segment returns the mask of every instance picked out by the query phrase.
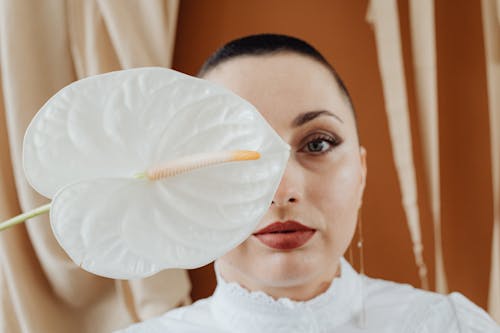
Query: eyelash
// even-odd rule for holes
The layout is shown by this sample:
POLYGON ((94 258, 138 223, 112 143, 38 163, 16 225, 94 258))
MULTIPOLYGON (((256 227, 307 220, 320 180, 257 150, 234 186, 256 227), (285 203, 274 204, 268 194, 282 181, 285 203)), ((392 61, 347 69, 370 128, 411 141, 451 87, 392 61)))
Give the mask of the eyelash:
POLYGON ((309 151, 314 155, 320 155, 325 154, 329 152, 336 147, 342 143, 342 141, 340 138, 323 134, 312 136, 311 140, 308 140, 300 151, 304 151, 308 146, 310 143, 318 141, 325 141, 330 145, 327 149, 323 151, 317 152, 309 151))

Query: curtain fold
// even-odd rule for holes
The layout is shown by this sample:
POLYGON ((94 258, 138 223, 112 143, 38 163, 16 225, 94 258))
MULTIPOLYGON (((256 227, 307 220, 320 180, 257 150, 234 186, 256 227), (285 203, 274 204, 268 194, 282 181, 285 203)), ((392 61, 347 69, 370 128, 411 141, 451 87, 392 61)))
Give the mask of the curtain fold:
POLYGON ((405 76, 403 61, 397 2, 393 0, 370 0, 367 15, 367 21, 372 24, 375 34, 379 66, 382 79, 383 92, 395 165, 397 170, 401 191, 403 207, 406 215, 408 226, 413 244, 413 250, 422 288, 429 289, 427 277, 427 269, 423 257, 423 249, 421 237, 420 216, 417 199, 417 187, 413 154, 405 76))
POLYGON ((444 265, 441 231, 440 183, 439 142, 437 95, 436 51, 435 28, 434 0, 409 0, 412 47, 413 55, 413 67, 415 75, 415 89, 421 134, 421 138, 429 193, 433 224, 435 252, 435 275, 436 292, 447 293, 448 290, 444 265))
POLYGON ((490 125, 492 172, 492 184, 494 219, 491 262, 490 284, 488 305, 488 309, 494 319, 500 322, 500 94, 500 0, 482 0, 483 31, 485 46, 485 54, 487 78, 490 125))
MULTIPOLYGON (((131 0, 110 1, 60 0, 33 1, 27 0, 0 0, 0 69, 1 75, 0 132, 1 155, 0 160, 0 221, 46 203, 46 199, 35 193, 27 183, 22 172, 22 139, 29 121, 48 98, 69 83, 87 76, 119 69, 140 66, 170 66, 174 44, 178 1, 158 0, 143 2, 131 0)), ((147 279, 119 282, 93 275, 82 270, 71 261, 57 243, 51 231, 47 216, 41 216, 0 234, 0 305, 0 332, 107 332, 150 317, 189 301, 189 280, 185 270, 167 270, 147 279)))
MULTIPOLYGON (((460 68, 465 65, 475 69, 480 67, 472 55, 450 58, 449 44, 437 46, 436 16, 434 0, 408 0, 411 47, 411 57, 413 61, 414 89, 420 129, 425 170, 429 189, 428 194, 432 216, 435 251, 436 291, 443 293, 448 292, 448 279, 460 282, 461 276, 452 275, 446 276, 442 242, 441 207, 444 201, 441 195, 441 177, 447 174, 440 174, 441 163, 449 162, 440 154, 438 98, 438 69, 446 67, 441 62, 439 68, 437 60, 438 53, 452 63, 441 75, 451 75, 450 68, 460 68)), ((397 165, 404 206, 415 247, 416 257, 419 249, 418 208, 416 198, 410 127, 408 123, 408 100, 405 79, 404 57, 401 51, 401 38, 398 8, 396 0, 370 0, 369 19, 374 28, 382 84, 395 160, 397 165)), ((491 158, 493 217, 494 221, 492 231, 491 262, 488 311, 496 320, 500 322, 500 7, 500 0, 482 0, 482 17, 488 93, 491 158)), ((457 101, 471 96, 453 96, 456 81, 450 82, 448 77, 442 76, 443 84, 451 84, 451 88, 442 92, 439 101, 457 101)), ((448 38, 453 34, 449 28, 456 27, 458 14, 463 16, 465 5, 455 12, 448 14, 454 18, 449 22, 441 22, 441 32, 445 31, 448 38)), ((458 115, 451 117, 449 112, 465 112, 461 110, 440 110, 449 119, 461 118, 458 115)), ((454 183, 455 188, 467 191, 469 183, 464 179, 463 184, 454 183)), ((458 51, 464 45, 450 42, 458 51)), ((473 79, 460 77, 468 74, 464 72, 456 75, 462 80, 473 79)), ((482 228, 489 226, 490 220, 483 220, 482 228)), ((467 39, 476 34, 464 37, 463 44, 472 42, 467 39)), ((485 202, 489 199, 489 194, 482 193, 485 202)), ((461 227, 457 220, 456 229, 461 227)), ((454 126, 450 121, 446 126, 454 126)), ((478 224, 478 235, 481 228, 478 224)), ((440 9, 445 5, 441 2, 440 9)))
POLYGON ((157 66, 170 67, 173 54, 173 44, 175 40, 175 21, 178 10, 178 0, 156 1, 145 1, 97 0, 98 4, 112 43, 117 55, 121 68, 129 68, 143 66, 157 66))

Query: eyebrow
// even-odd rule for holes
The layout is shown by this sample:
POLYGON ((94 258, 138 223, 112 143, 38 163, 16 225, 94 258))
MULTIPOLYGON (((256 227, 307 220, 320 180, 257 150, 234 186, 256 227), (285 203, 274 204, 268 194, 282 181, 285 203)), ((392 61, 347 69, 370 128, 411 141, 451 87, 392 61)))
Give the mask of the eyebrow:
POLYGON ((319 110, 315 111, 311 111, 299 114, 292 122, 291 125, 293 127, 298 127, 320 116, 325 115, 334 117, 336 119, 342 123, 343 123, 343 120, 332 112, 325 110, 319 110))

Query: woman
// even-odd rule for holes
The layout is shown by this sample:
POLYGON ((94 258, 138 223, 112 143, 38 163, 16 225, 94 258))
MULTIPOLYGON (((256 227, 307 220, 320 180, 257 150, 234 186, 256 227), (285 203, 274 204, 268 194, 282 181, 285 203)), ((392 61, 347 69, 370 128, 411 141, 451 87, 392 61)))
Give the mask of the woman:
POLYGON ((271 205, 252 236, 215 262, 218 285, 213 296, 186 307, 171 311, 163 316, 130 327, 125 332, 418 332, 500 332, 499 328, 484 311, 456 292, 447 296, 416 289, 410 286, 366 277, 355 272, 343 257, 354 235, 366 180, 366 151, 359 143, 355 115, 348 92, 335 71, 315 49, 301 40, 281 35, 256 35, 232 41, 216 52, 203 66, 199 76, 226 87, 253 104, 277 132, 293 149, 284 175, 271 205))

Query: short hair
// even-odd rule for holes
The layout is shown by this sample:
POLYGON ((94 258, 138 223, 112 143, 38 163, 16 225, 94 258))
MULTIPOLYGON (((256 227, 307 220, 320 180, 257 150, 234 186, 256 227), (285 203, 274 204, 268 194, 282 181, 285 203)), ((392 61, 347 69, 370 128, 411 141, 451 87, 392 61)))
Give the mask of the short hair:
POLYGON ((334 68, 323 56, 318 50, 308 43, 298 38, 280 34, 256 34, 233 40, 229 42, 214 52, 206 61, 202 66, 197 75, 198 77, 202 77, 212 69, 224 62, 237 57, 252 55, 254 56, 275 54, 281 52, 291 52, 309 57, 323 65, 330 71, 334 78, 342 93, 347 100, 353 114, 357 130, 357 119, 351 97, 346 86, 334 68))

